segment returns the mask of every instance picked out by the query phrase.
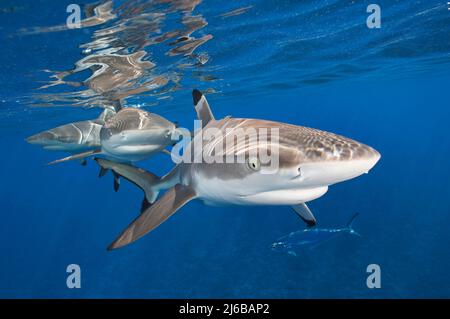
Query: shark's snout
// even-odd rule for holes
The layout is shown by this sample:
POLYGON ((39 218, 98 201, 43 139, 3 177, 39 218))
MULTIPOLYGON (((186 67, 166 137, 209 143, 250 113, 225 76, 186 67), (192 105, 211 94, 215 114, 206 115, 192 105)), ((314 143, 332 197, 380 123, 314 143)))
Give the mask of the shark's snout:
POLYGON ((358 150, 356 150, 349 158, 337 160, 312 162, 301 165, 300 168, 304 182, 313 185, 329 185, 348 180, 369 172, 374 167, 381 157, 380 153, 374 149, 368 146, 360 145, 358 150))
POLYGON ((31 144, 42 145, 44 145, 51 141, 55 139, 55 136, 51 133, 47 131, 46 131, 31 136, 26 139, 27 142, 31 144))
POLYGON ((351 173, 358 176, 364 173, 368 173, 377 163, 381 159, 381 154, 373 148, 366 145, 360 145, 357 151, 353 155, 349 161, 352 163, 351 167, 351 173))
POLYGON ((381 157, 381 155, 379 152, 372 148, 370 148, 370 152, 369 155, 366 156, 362 159, 366 161, 366 170, 364 170, 364 173, 368 173, 370 169, 371 169, 377 164, 381 157))

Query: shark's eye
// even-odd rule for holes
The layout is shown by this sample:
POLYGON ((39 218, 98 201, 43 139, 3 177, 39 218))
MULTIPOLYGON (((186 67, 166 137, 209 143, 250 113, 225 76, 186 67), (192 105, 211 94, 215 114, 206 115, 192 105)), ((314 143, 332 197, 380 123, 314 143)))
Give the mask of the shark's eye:
POLYGON ((247 159, 247 165, 251 170, 258 171, 260 170, 261 166, 259 159, 255 157, 252 157, 247 159))

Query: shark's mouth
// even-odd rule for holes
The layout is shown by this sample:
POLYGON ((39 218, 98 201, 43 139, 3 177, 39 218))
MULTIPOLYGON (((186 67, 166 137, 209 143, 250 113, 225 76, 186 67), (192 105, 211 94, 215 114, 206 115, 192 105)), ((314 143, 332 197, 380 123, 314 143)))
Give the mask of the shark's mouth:
POLYGON ((301 203, 307 202, 318 198, 324 195, 328 191, 328 186, 319 186, 321 187, 307 188, 281 189, 262 192, 246 195, 240 195, 239 197, 241 204, 262 205, 295 205, 301 203))

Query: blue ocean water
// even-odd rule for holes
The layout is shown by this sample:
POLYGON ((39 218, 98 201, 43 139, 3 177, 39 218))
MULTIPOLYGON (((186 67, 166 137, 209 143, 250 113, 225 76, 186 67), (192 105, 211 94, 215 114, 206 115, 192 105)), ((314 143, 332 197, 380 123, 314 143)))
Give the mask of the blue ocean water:
MULTIPOLYGON (((450 83, 450 12, 445 1, 377 1, 382 11, 381 29, 366 28, 366 6, 374 1, 266 1, 114 1, 105 15, 95 18, 92 8, 109 7, 109 1, 94 3, 78 1, 82 8, 83 28, 67 30, 64 26, 68 14, 65 7, 74 1, 4 1, 0 5, 0 145, 3 153, 0 169, 0 297, 5 298, 176 298, 220 297, 245 298, 415 298, 450 297, 450 244, 449 164, 450 149, 448 87, 450 83), (96 118, 100 112, 99 105, 121 99, 125 105, 145 108, 191 129, 195 115, 190 94, 193 88, 204 90, 217 118, 227 116, 269 119, 317 128, 348 136, 376 148, 383 157, 369 174, 332 186, 326 195, 309 204, 321 227, 342 227, 356 211, 360 215, 353 226, 363 237, 342 236, 294 257, 272 251, 269 246, 278 238, 305 226, 287 207, 207 207, 199 201, 190 202, 164 224, 134 244, 109 253, 105 248, 138 214, 142 192, 124 181, 118 194, 112 190, 112 176, 98 179, 98 166, 91 160, 85 168, 75 161, 47 167, 48 162, 66 155, 27 144, 24 138, 43 130, 78 120, 96 118), (82 289, 66 288, 66 266, 79 263, 82 273, 82 289), (367 289, 367 265, 378 264, 381 268, 381 289, 367 289), (134 61, 126 65, 126 57, 140 52, 153 67, 134 61)), ((139 164, 156 174, 164 174, 173 164, 163 154, 139 164)))

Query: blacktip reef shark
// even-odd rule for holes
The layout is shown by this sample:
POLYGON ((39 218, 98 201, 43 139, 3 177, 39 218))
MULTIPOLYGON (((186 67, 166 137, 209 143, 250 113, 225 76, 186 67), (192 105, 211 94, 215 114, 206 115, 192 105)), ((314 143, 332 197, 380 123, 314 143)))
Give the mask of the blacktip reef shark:
MULTIPOLYGON (((157 227, 192 199, 199 199, 208 204, 216 205, 225 204, 250 205, 283 205, 292 206, 297 214, 309 225, 316 225, 316 219, 305 204, 324 195, 330 185, 351 179, 368 172, 380 160, 380 154, 370 147, 345 137, 324 131, 283 123, 264 120, 226 117, 220 120, 216 120, 204 95, 199 90, 193 90, 193 99, 198 118, 202 120, 203 130, 211 128, 221 130, 243 128, 278 128, 279 138, 276 145, 279 149, 279 166, 275 173, 271 174, 264 173, 267 168, 258 157, 248 158, 244 163, 232 163, 182 162, 177 165, 167 174, 161 178, 130 165, 114 163, 104 159, 96 159, 100 166, 112 170, 131 181, 144 190, 146 198, 151 205, 136 218, 107 249, 115 249, 132 243, 157 227), (167 189, 163 196, 156 200, 159 191, 167 189)), ((186 150, 198 151, 191 145, 200 142, 206 150, 214 140, 204 140, 198 129, 186 150)), ((231 149, 232 155, 260 146, 248 144, 231 149)))
POLYGON ((308 228, 290 233, 287 235, 280 238, 274 243, 271 245, 271 249, 278 252, 285 252, 290 255, 297 256, 298 249, 305 248, 313 249, 325 242, 343 234, 347 234, 361 236, 360 234, 353 229, 353 223, 355 218, 360 214, 356 213, 350 219, 344 227, 338 228, 308 228))
MULTIPOLYGON (((82 160, 89 156, 102 154, 111 160, 130 163, 146 159, 156 153, 162 151, 168 146, 174 144, 180 136, 176 124, 169 121, 159 115, 135 108, 129 107, 120 109, 116 114, 108 118, 101 126, 96 126, 95 143, 89 144, 90 150, 82 152, 54 161, 48 164, 54 164, 77 159, 82 160)), ((32 137, 27 141, 37 144, 44 143, 42 137, 49 135, 48 131, 32 137)), ((69 124, 63 127, 73 128, 81 125, 69 124)), ((50 134, 52 137, 61 135, 50 134)))
MULTIPOLYGON (((72 154, 89 151, 101 147, 100 136, 100 132, 106 120, 115 115, 115 111, 106 108, 97 119, 81 121, 67 124, 48 130, 39 133, 31 136, 26 139, 28 143, 42 146, 45 150, 64 151, 72 154)), ((81 160, 85 163, 84 159, 81 160)))
MULTIPOLYGON (((166 152, 165 148, 175 142, 180 134, 175 124, 156 114, 147 112, 143 110, 134 108, 122 108, 115 116, 111 118, 105 123, 100 132, 101 148, 96 154, 102 154, 108 158, 113 159, 119 165, 118 161, 128 163, 143 160, 158 152, 166 152)), ((113 169, 114 185, 114 190, 117 192, 120 186, 120 182, 119 175, 113 169)), ((98 177, 104 176, 108 170, 102 167, 98 177)), ((142 204, 142 209, 147 208, 149 204, 145 199, 142 204)))
POLYGON ((101 149, 101 153, 110 158, 114 158, 126 162, 133 162, 145 159, 157 152, 164 150, 168 146, 177 141, 178 136, 176 124, 156 114, 147 112, 143 110, 135 108, 124 108, 106 122, 100 131, 101 149))

